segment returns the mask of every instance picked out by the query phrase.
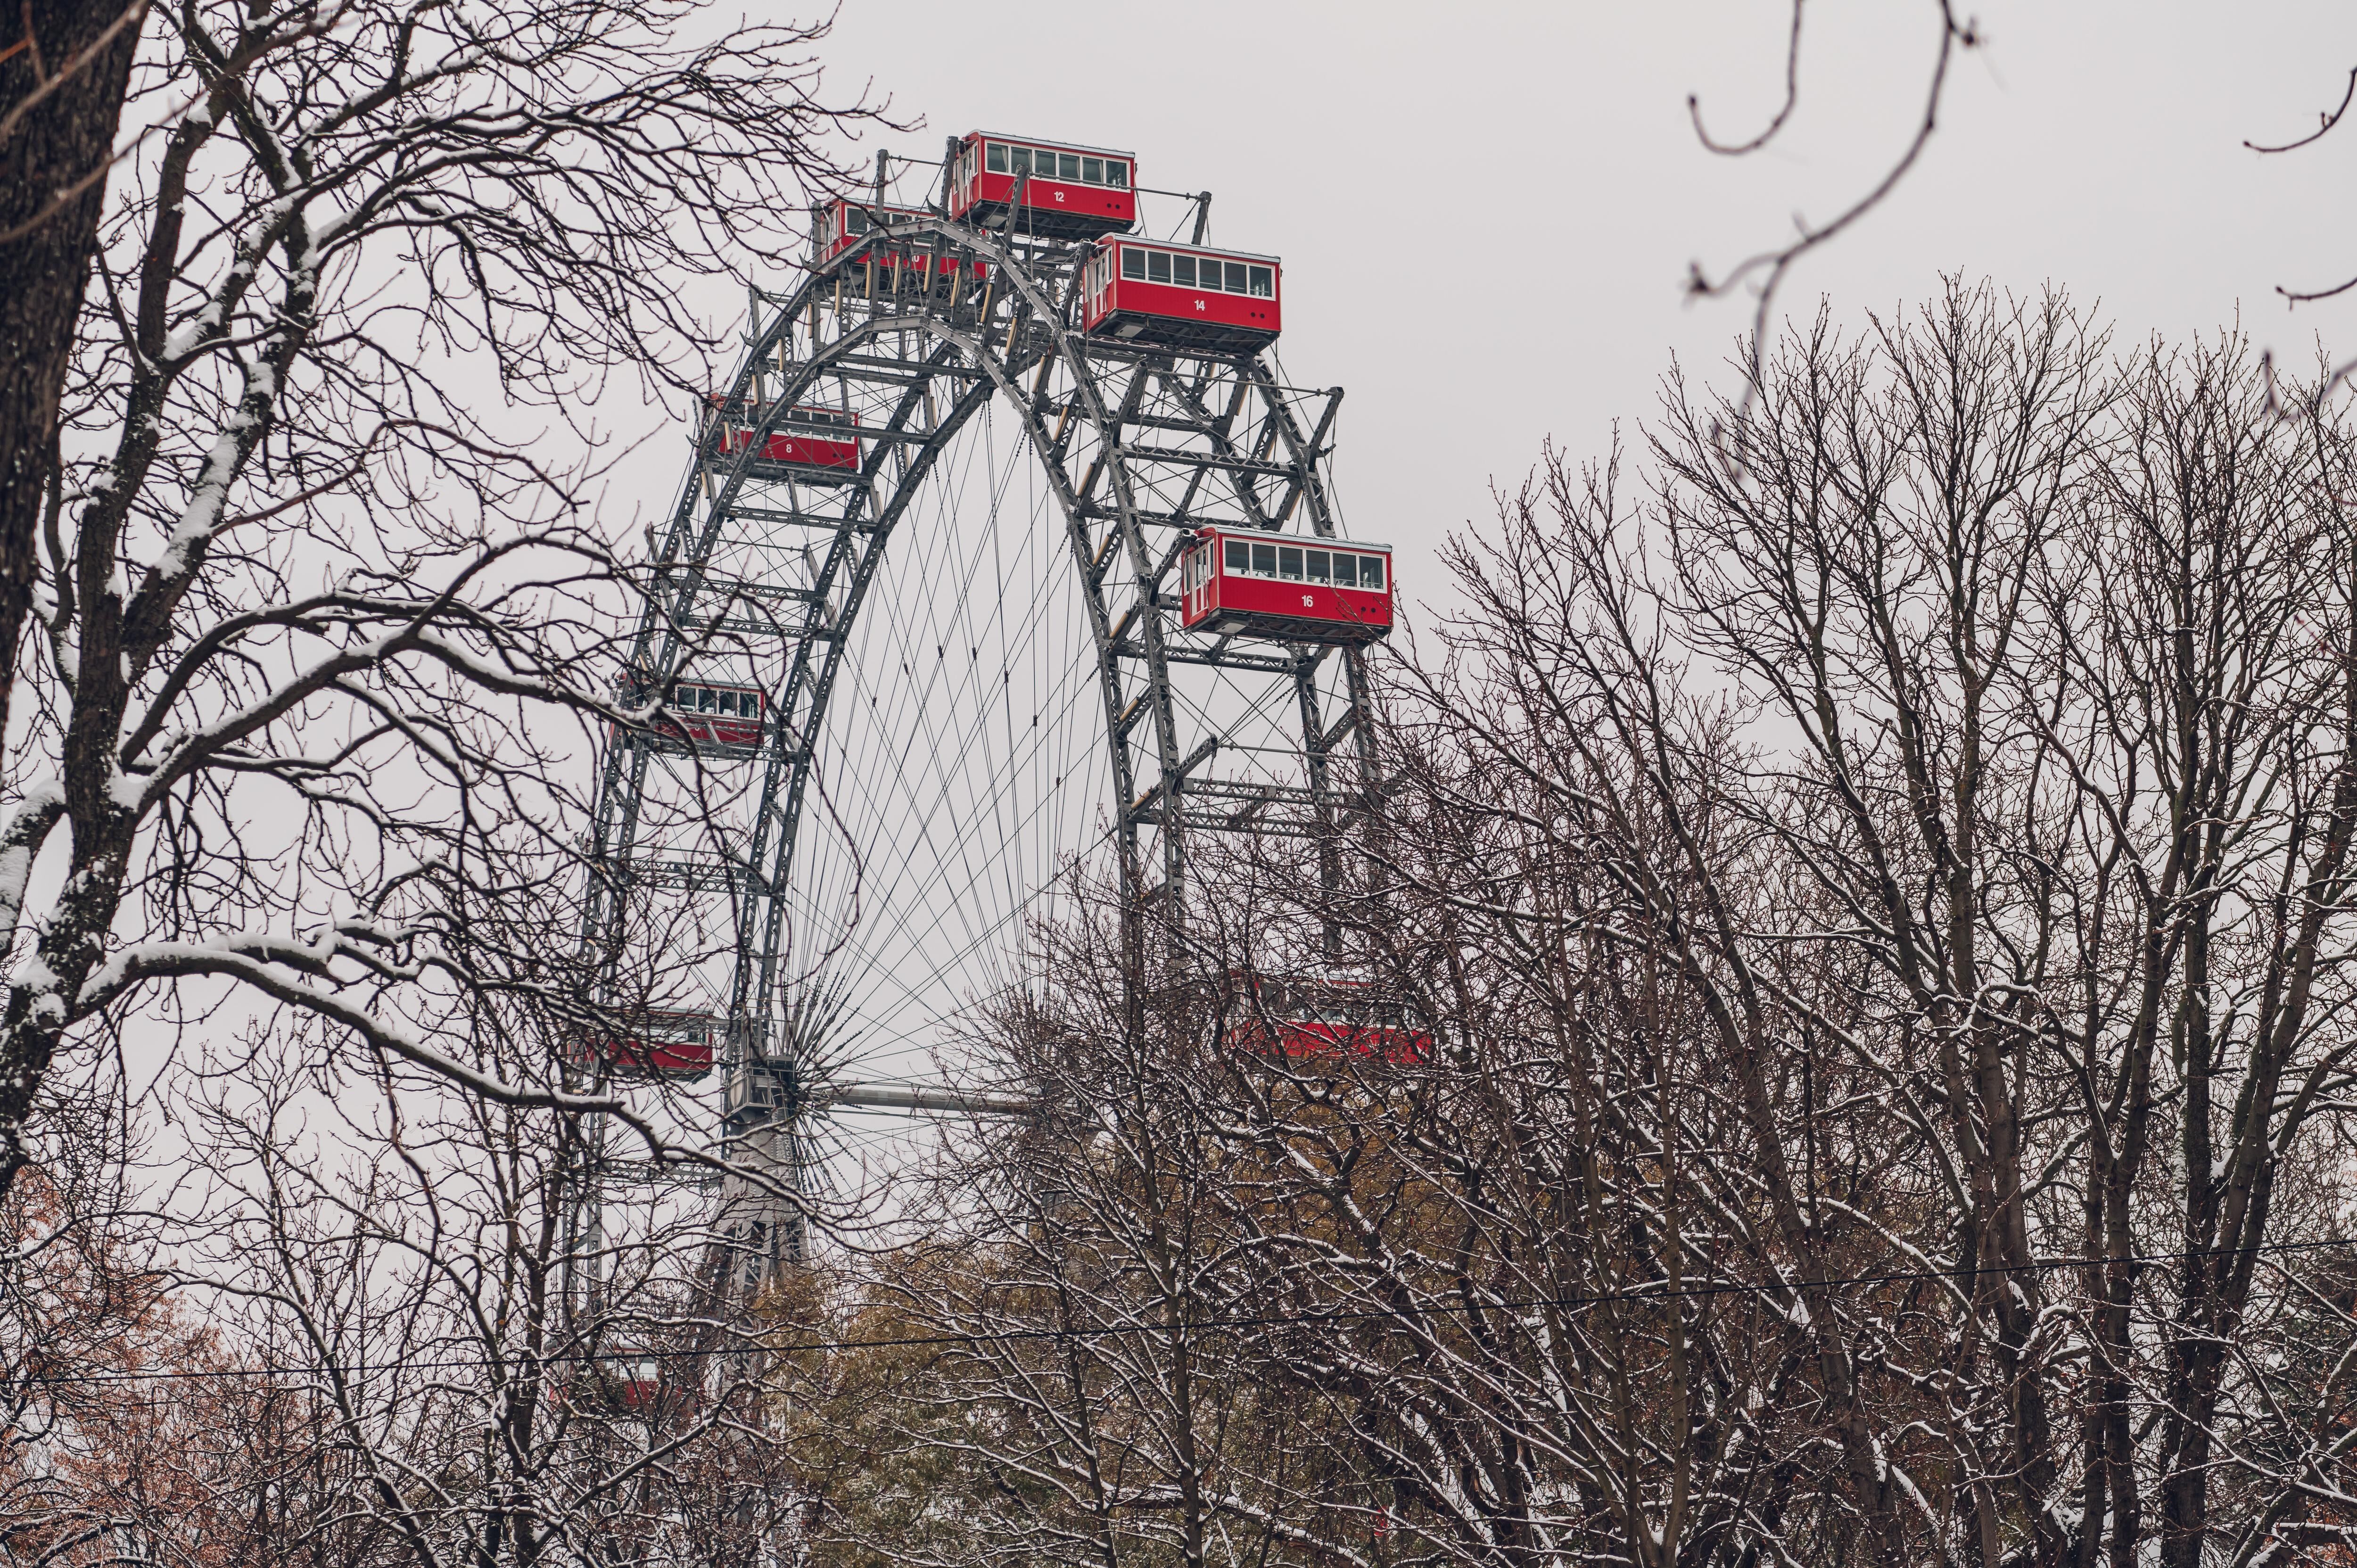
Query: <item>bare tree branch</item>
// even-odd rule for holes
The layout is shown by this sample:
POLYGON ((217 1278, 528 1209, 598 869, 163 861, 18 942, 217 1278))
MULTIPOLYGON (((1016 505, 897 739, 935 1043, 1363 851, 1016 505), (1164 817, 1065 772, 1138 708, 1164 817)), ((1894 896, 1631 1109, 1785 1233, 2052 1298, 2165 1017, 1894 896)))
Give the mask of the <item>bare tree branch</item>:
MULTIPOLYGON (((1886 199, 1913 166, 1936 129, 1953 51, 1976 48, 1984 41, 1976 22, 1958 20, 1952 0, 1933 0, 1941 22, 1938 46, 1919 124, 1900 156, 1873 187, 1828 222, 1815 226, 1795 217, 1796 236, 1788 245, 1749 256, 1716 279, 1706 275, 1698 261, 1691 266, 1686 289, 1691 297, 1720 297, 1756 278, 1757 305, 1751 336, 1751 370, 1755 377, 1762 372, 1775 296, 1792 268, 1805 255, 1844 232, 1886 199)), ((1795 0, 1787 62, 1787 101, 1764 132, 1749 142, 1727 146, 1713 143, 1703 129, 1695 98, 1688 96, 1697 136, 1711 152, 1738 156, 1767 146, 1796 107, 1801 32, 1801 5, 1795 0)))
POLYGON ((2352 68, 2342 102, 2330 113, 2319 112, 2319 125, 2317 130, 2297 140, 2278 145, 2264 145, 2246 139, 2243 145, 2251 150, 2264 154, 2279 154, 2304 147, 2320 139, 2333 129, 2357 99, 2357 68, 2352 68))

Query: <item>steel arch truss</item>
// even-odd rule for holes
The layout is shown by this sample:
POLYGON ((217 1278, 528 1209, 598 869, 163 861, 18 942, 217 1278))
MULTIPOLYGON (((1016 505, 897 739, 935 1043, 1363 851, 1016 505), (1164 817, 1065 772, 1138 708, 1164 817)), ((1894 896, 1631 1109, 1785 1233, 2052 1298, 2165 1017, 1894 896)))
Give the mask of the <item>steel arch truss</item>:
POLYGON ((595 820, 588 939, 609 953, 627 950, 629 910, 660 891, 726 892, 735 941, 727 1003, 734 1063, 772 1062, 769 1101, 794 1100, 792 1040, 775 1038, 788 922, 786 886, 830 701, 890 537, 959 434, 991 399, 1017 416, 1056 502, 1092 639, 1114 789, 1112 811, 1124 891, 1133 908, 1183 893, 1190 838, 1238 831, 1319 841, 1328 878, 1341 875, 1332 847, 1361 814, 1372 757, 1362 655, 1349 650, 1195 637, 1179 628, 1176 564, 1183 541, 1206 523, 1335 536, 1338 525, 1322 470, 1340 392, 1284 387, 1264 357, 1193 357, 1084 338, 1072 324, 1081 249, 1043 245, 931 218, 879 227, 785 297, 759 295, 746 358, 721 401, 735 435, 708 407, 695 438, 695 462, 649 567, 647 602, 632 651, 634 679, 650 693, 726 648, 782 671, 756 747, 694 749, 648 730, 619 733, 606 757, 595 820), (758 770, 748 829, 694 855, 648 855, 639 843, 655 771, 692 772, 720 761, 758 770), (826 472, 768 461, 771 435, 839 441, 845 431, 819 410, 857 418, 858 467, 826 472), (1283 705, 1293 743, 1283 757, 1232 746, 1219 715, 1240 703, 1264 715, 1283 705))

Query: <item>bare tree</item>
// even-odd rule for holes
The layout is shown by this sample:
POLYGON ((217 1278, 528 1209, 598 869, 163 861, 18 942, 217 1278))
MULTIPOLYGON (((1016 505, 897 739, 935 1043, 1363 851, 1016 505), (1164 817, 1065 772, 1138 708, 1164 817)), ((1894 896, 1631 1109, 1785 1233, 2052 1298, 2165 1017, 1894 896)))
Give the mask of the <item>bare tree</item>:
POLYGON ((21 1351, 0 1519, 14 1560, 80 1564, 127 1560, 192 1564, 673 1562, 722 1566, 764 1563, 792 1496, 755 1379, 757 1340, 711 1319, 698 1264, 713 1240, 707 1192, 629 1187, 611 1196, 602 1228, 581 1227, 579 1191, 606 1175, 580 1115, 497 1106, 382 1053, 358 1063, 323 1033, 307 1051, 274 1047, 233 1075, 202 1080, 178 1105, 207 1177, 160 1219, 180 1261, 176 1271, 129 1271, 94 1247, 35 1255, 47 1279, 8 1298, 50 1305, 39 1339, 11 1334, 21 1351))
POLYGON ((1191 1564, 1357 1560, 1378 1529, 1374 1494, 1338 1444, 1308 1435, 1329 1413, 1259 1373, 1247 1320, 1276 1304, 1255 1298, 1224 1188, 1233 1178, 1223 1075, 1207 1051, 1214 998, 1185 969, 1140 968, 1141 945, 1111 889, 1078 889, 1092 917, 1048 934, 1049 987, 1003 997, 985 1033, 997 1090, 1041 1107, 1031 1120, 986 1122, 955 1143, 902 1223, 922 1240, 843 1262, 830 1352, 786 1361, 778 1377, 813 1517, 809 1538, 816 1560, 834 1563, 1191 1564))
MULTIPOLYGON (((1445 708, 1391 733, 1386 875, 1340 908, 1346 971, 1400 1001, 1415 1047, 1316 1050, 1283 1060, 1231 1049, 1239 1121, 1286 1157, 1232 1191, 1233 1224, 1254 1239, 1255 1295, 1292 1309, 1254 1337, 1273 1377, 1337 1402, 1340 1446, 1375 1478, 1394 1538, 1445 1561, 1515 1563, 1587 1555, 1647 1564, 1729 1559, 1781 1530, 1830 1537, 1823 1424, 1842 1411, 1813 1377, 1801 1292, 1771 1264, 1780 1249, 1743 1163, 1758 1141, 1723 1059, 1707 1048, 1706 998, 1655 949, 1661 936, 1624 918, 1631 856, 1677 878, 1660 822, 1611 854, 1582 820, 1562 752, 1531 749, 1557 732, 1540 691, 1481 690, 1480 722, 1519 734, 1521 768, 1463 747, 1445 708)), ((1229 948, 1297 974, 1318 973, 1336 957, 1232 932, 1229 948)), ((1266 923, 1302 925, 1265 897, 1266 923)), ((1878 1174, 1826 1169, 1829 1184, 1878 1174)))
POLYGON ((2239 338, 2119 354, 2074 306, 1963 286, 1852 341, 1823 323, 1776 346, 1756 387, 1714 398, 1673 377, 1642 478, 1551 463, 1452 557, 1472 608, 1443 628, 1438 662, 1393 661, 1383 822, 1338 885, 1276 843, 1203 872, 1168 975, 1077 937, 994 1045, 1045 1109, 1034 1133, 984 1144, 936 1227, 964 1261, 903 1287, 900 1310, 942 1339, 924 1397, 990 1420, 910 1422, 908 1443, 1024 1479, 1027 1516, 972 1491, 996 1540, 1105 1563, 1207 1546, 1290 1561, 2085 1563, 2337 1562, 2357 1523, 2346 1186, 2357 707, 2347 420, 2281 421, 2257 359, 2239 338), (1272 1048, 1322 973, 1400 999, 1414 1047, 1272 1048))
POLYGON ((45 1083, 100 1019, 168 1021, 183 1006, 290 1007, 509 1103, 548 1102, 553 1068, 522 1079, 459 1017, 496 996, 560 1004, 579 994, 546 933, 566 922, 551 892, 578 880, 569 831, 578 804, 565 755, 611 713, 603 587, 616 573, 584 499, 591 450, 576 404, 615 374, 672 391, 699 381, 707 337, 682 299, 688 279, 780 256, 804 184, 834 174, 816 140, 843 118, 817 100, 811 30, 763 27, 688 42, 695 13, 662 1, 455 10, 355 1, 328 8, 195 5, 159 14, 131 70, 132 113, 167 117, 169 132, 115 172, 38 515, 43 554, 31 590, 42 630, 20 670, 31 696, 5 768, 0 899, 14 961, 0 1010, 0 1189, 31 1156, 27 1123, 45 1083))
POLYGON ((2211 1499, 2256 1410, 2234 1371, 2276 1272, 2276 1177, 2323 1136, 2352 1042, 2340 1017, 2350 803, 2348 432, 2274 424, 2257 365, 2238 342, 2108 364, 2101 338, 2060 300, 2009 305, 1959 287, 1914 321, 1845 345, 1824 326, 1783 346, 1745 405, 1672 389, 1652 508, 1624 510, 1608 478, 1564 474, 1511 507, 1501 543, 1458 556, 1479 608, 1458 643, 1483 685, 1431 688, 1480 766, 1532 778, 1621 886, 1595 929, 1694 993, 1692 1049, 1729 1099, 1717 1159, 1688 1164, 1694 1208, 1734 1219, 1756 1283, 1798 1294, 1784 1329, 1842 1455, 1841 1499, 1882 1557, 2129 1563, 2155 1541, 2169 1564, 2230 1541, 2248 1555, 2275 1539, 2265 1515, 2213 1519, 2211 1499), (1829 1190, 1828 1165, 1871 1179, 1829 1190))

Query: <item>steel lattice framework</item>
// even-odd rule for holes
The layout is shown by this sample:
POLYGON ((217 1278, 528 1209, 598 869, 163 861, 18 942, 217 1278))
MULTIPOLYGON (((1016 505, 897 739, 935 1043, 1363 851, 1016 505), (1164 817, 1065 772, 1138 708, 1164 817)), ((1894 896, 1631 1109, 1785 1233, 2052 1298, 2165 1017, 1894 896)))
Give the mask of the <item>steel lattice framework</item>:
MULTIPOLYGON (((757 746, 692 746, 651 731, 619 732, 607 750, 597 806, 587 936, 625 979, 650 911, 701 899, 724 914, 707 966, 727 1028, 726 1097, 738 1147, 798 1186, 808 1179, 803 1119, 855 1094, 823 1083, 806 1050, 814 957, 796 928, 796 841, 825 789, 823 735, 878 594, 879 568, 936 478, 994 404, 1038 467, 1086 634, 1111 797, 1098 805, 1128 908, 1185 897, 1190 847, 1208 834, 1243 832, 1308 839, 1329 879, 1342 875, 1334 848, 1363 812, 1372 747, 1363 655, 1347 649, 1196 637, 1178 626, 1175 565, 1182 542, 1205 523, 1336 536, 1338 522, 1324 469, 1340 392, 1285 386, 1268 356, 1189 355, 1085 337, 1074 327, 1073 294, 1085 249, 973 227, 935 215, 882 222, 786 295, 758 295, 744 360, 696 430, 693 465, 649 566, 647 599, 630 655, 640 692, 658 690, 684 671, 722 669, 772 693, 757 746), (840 440, 842 414, 857 418, 856 470, 781 472, 762 456, 772 435, 840 440), (726 773, 739 779, 728 826, 676 803, 726 773), (1237 714, 1257 714, 1258 740, 1240 745, 1237 714), (662 825, 695 816, 694 844, 662 825)), ((755 1273, 802 1245, 792 1205, 745 1206, 732 1224, 755 1273)))

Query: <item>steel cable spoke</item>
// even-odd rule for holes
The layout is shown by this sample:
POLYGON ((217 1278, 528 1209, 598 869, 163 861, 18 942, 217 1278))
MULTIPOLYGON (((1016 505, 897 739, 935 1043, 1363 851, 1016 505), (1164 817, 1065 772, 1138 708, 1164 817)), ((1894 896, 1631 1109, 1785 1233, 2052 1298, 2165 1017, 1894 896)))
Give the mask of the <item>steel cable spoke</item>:
MULTIPOLYGON (((596 829, 638 903, 603 907, 625 958, 656 981, 757 1009, 730 1037, 786 1053, 733 1068, 737 1092, 776 1080, 782 1121, 748 1111, 737 1130, 812 1190, 889 1186, 872 1162, 927 1146, 922 1126, 851 1131, 824 1109, 824 1079, 939 1054, 976 1033, 976 1012, 1033 978, 1037 923, 1056 918, 1067 873, 1120 888, 1130 908, 1180 867, 1186 834, 1223 819, 1297 836, 1333 820, 1331 800, 1314 794, 1294 666, 1279 645, 1191 637, 1177 627, 1170 515, 1243 526, 1294 492, 1314 534, 1332 534, 1329 478, 1287 468, 1301 435, 1274 422, 1308 420, 1313 395, 1290 387, 1276 363, 1163 355, 1079 338, 1030 315, 1030 286, 1065 288, 1071 252, 912 215, 868 236, 756 321, 747 360, 719 395, 746 434, 692 454, 665 545, 678 608, 649 605, 639 644, 648 679, 673 680, 691 642, 702 678, 769 693, 768 738, 755 755, 692 759, 656 740, 644 767, 618 746, 602 777, 596 829), (996 270, 987 321, 943 303, 835 301, 836 276, 858 276, 866 252, 932 242, 983 253, 996 270), (856 440, 794 450, 856 453, 863 478, 848 484, 768 456, 770 431, 793 408, 834 408, 856 422, 856 440), (838 1011, 828 1038, 787 1041, 794 999, 825 993, 838 1011), (646 948, 629 923, 663 900, 692 947, 646 948), (752 881, 699 876, 697 857, 751 867, 752 881), (735 584, 748 585, 727 627, 710 624, 735 584), (683 856, 673 884, 630 868, 683 856), (1096 625, 1120 628, 1119 644, 1100 649, 1096 625)), ((1338 658, 1314 671, 1311 722, 1329 726, 1355 699, 1338 658)))

